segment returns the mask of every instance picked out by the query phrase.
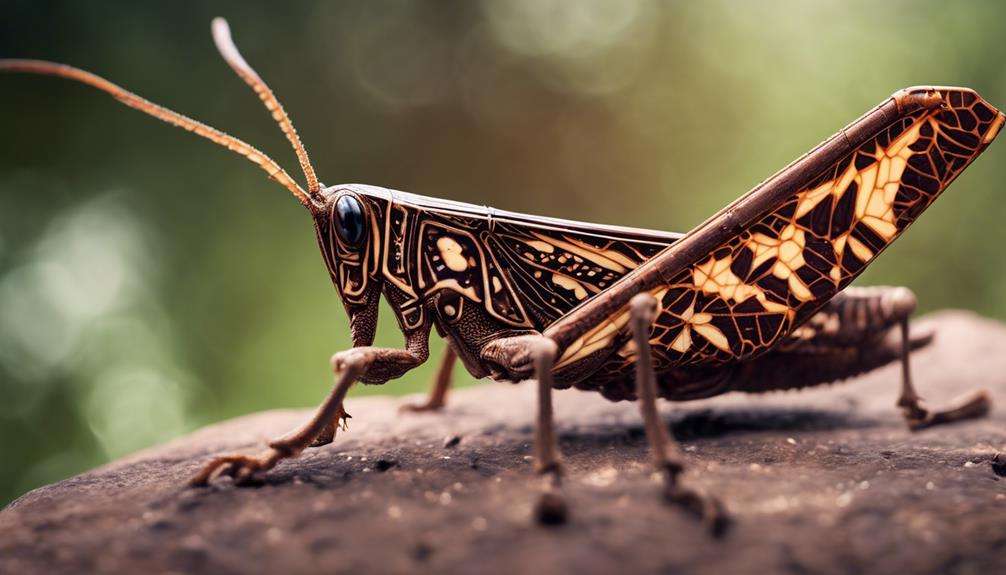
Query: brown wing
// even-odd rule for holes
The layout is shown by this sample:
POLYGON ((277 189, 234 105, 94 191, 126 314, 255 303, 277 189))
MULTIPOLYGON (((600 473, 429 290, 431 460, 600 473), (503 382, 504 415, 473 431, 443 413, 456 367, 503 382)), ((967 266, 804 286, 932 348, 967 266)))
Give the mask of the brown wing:
POLYGON ((493 232, 486 239, 490 254, 504 271, 505 280, 520 297, 521 302, 536 329, 542 330, 585 300, 598 294, 670 244, 677 236, 669 233, 661 237, 642 236, 626 231, 592 231, 564 226, 540 225, 511 220, 496 221, 493 232))
POLYGON ((583 373, 603 355, 622 348, 610 361, 629 363, 633 350, 624 347, 627 299, 641 290, 654 294, 661 306, 651 339, 657 369, 719 365, 753 358, 774 347, 856 277, 888 245, 896 239, 995 137, 1005 117, 970 90, 955 88, 922 88, 903 91, 710 220, 640 268, 634 279, 621 282, 604 297, 578 309, 546 331, 565 347, 557 366, 583 373), (611 309, 600 322, 590 316, 611 309))
MULTIPOLYGON (((498 210, 481 206, 394 191, 385 226, 392 231, 387 243, 405 242, 410 228, 414 228, 419 286, 424 298, 440 293, 437 304, 441 316, 448 322, 469 321, 476 315, 486 324, 487 334, 507 329, 529 329, 542 330, 585 300, 595 296, 682 236, 675 233, 573 221, 498 210)), ((392 257, 389 272, 402 277, 407 273, 404 257, 392 257)))
MULTIPOLYGON (((865 288, 849 287, 837 295, 771 350, 739 366, 730 389, 749 392, 762 392, 780 389, 794 389, 839 381, 876 369, 902 357, 902 339, 898 324, 910 315, 914 307, 914 296, 904 288, 877 287, 865 288), (886 304, 894 300, 886 297, 908 293, 911 303, 907 306, 886 304)), ((909 340, 909 349, 913 351, 928 345, 933 339, 933 331, 913 331, 909 340)))

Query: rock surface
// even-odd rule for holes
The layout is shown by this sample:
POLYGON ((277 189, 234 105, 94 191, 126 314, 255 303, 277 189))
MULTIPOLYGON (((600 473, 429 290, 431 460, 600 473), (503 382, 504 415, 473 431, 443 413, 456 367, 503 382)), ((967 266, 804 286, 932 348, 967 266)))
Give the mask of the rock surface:
POLYGON ((686 450, 689 482, 721 496, 736 519, 726 539, 712 540, 688 515, 662 504, 647 461, 646 445, 635 404, 611 404, 594 395, 568 390, 556 394, 556 413, 568 471, 565 492, 573 511, 569 523, 556 529, 534 526, 529 518, 537 484, 531 481, 533 385, 487 384, 455 393, 442 414, 397 415, 397 407, 408 398, 351 398, 352 428, 331 444, 279 465, 257 487, 188 489, 181 486, 212 453, 253 449, 303 420, 310 411, 271 411, 228 421, 73 478, 27 493, 0 514, 0 573, 106 572, 253 573, 524 573, 684 572, 707 573, 1001 573, 1006 567, 1006 480, 996 474, 995 454, 1006 449, 1006 327, 963 312, 941 312, 918 322, 937 329, 936 343, 913 357, 918 387, 934 407, 975 386, 989 389, 996 403, 991 418, 909 433, 893 406, 898 391, 899 371, 893 365, 843 385, 765 396, 735 395, 687 404, 663 405, 666 418, 686 450))

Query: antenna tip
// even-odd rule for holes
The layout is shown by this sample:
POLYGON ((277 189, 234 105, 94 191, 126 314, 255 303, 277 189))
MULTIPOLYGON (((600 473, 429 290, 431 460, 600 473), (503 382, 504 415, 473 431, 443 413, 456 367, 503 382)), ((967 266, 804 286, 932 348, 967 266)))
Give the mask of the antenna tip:
POLYGON ((225 18, 221 17, 214 17, 211 23, 211 28, 214 33, 225 32, 229 31, 229 26, 225 18))

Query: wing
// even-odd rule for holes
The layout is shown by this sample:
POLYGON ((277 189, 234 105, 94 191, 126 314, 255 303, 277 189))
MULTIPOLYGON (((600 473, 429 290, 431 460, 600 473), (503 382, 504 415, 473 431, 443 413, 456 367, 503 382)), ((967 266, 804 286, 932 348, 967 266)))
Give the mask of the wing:
MULTIPOLYGON (((849 287, 837 295, 771 350, 752 360, 741 364, 733 378, 731 389, 749 392, 762 392, 780 389, 793 389, 836 382, 871 371, 901 358, 903 353, 900 330, 896 328, 900 320, 910 314, 910 309, 900 310, 884 306, 882 293, 905 288, 859 288, 849 287)), ((909 350, 913 351, 931 344, 934 335, 932 331, 913 331, 909 340, 909 350)))
POLYGON ((678 236, 671 233, 656 237, 634 233, 630 230, 593 230, 560 225, 535 223, 503 218, 496 220, 493 233, 486 237, 487 250, 505 273, 505 280, 519 296, 520 301, 536 329, 542 330, 589 298, 594 297, 672 243, 678 236))
POLYGON ((956 88, 916 88, 902 91, 695 229, 597 298, 576 309, 546 331, 564 350, 556 367, 586 374, 619 350, 612 361, 631 362, 633 354, 626 344, 627 300, 645 290, 658 298, 660 306, 651 339, 657 369, 721 365, 753 358, 773 348, 858 275, 885 248, 901 234, 996 136, 1005 117, 971 90, 956 88))
MULTIPOLYGON (((391 198, 385 225, 390 234, 386 242, 390 245, 414 243, 417 257, 418 285, 424 296, 439 292, 438 309, 447 321, 461 321, 468 306, 479 305, 478 315, 493 325, 491 333, 510 328, 542 330, 585 300, 593 297, 680 238, 683 234, 565 220, 512 212, 402 192, 355 186, 358 192, 366 190, 391 198), (412 241, 406 238, 413 227, 415 231, 412 241)), ((410 256, 390 257, 388 274, 400 284, 409 283, 405 261, 410 256)))

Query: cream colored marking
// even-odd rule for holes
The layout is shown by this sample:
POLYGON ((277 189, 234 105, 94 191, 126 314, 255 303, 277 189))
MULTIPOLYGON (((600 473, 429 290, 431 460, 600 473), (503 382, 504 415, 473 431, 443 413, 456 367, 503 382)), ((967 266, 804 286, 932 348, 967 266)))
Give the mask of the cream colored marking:
POLYGON ((602 267, 621 273, 627 272, 629 268, 625 267, 620 263, 602 254, 580 246, 580 245, 535 233, 534 235, 539 239, 571 253, 577 255, 602 267))
POLYGON ((728 340, 721 330, 710 323, 713 317, 710 313, 694 313, 694 303, 678 317, 683 321, 682 330, 671 344, 671 348, 681 353, 685 352, 691 347, 693 340, 691 336, 691 330, 698 334, 718 348, 726 352, 730 351, 728 340))
MULTIPOLYGON (((618 333, 622 331, 629 319, 629 307, 625 306, 613 315, 599 322, 597 326, 586 332, 568 346, 564 351, 555 365, 555 369, 561 368, 587 356, 596 351, 603 349, 612 343, 618 333)), ((660 302, 668 290, 665 286, 648 292, 660 302)), ((658 315, 661 310, 658 306, 658 315)))
POLYGON ((744 283, 730 268, 732 257, 728 256, 718 261, 714 256, 704 263, 694 267, 692 271, 693 284, 707 294, 717 294, 727 301, 732 300, 738 303, 745 301, 751 297, 755 297, 767 311, 777 313, 785 313, 791 317, 796 313, 786 305, 771 301, 760 287, 744 283))
POLYGON ((841 269, 837 266, 833 266, 830 271, 829 275, 836 284, 841 281, 841 269))
POLYGON ((449 305, 449 304, 444 306, 444 312, 449 316, 454 317, 456 314, 456 309, 453 305, 449 305))
POLYGON ((468 269, 469 265, 462 253, 462 246, 452 238, 446 236, 442 236, 437 240, 436 244, 442 258, 447 267, 453 271, 457 272, 461 272, 468 269))
MULTIPOLYGON (((377 236, 372 236, 373 250, 365 250, 362 255, 342 250, 342 259, 354 262, 359 261, 361 256, 364 259, 360 262, 361 276, 361 280, 359 284, 345 281, 342 269, 342 263, 339 264, 339 276, 344 287, 344 297, 354 300, 358 299, 364 292, 369 282, 372 260, 376 261, 381 249, 381 242, 377 236), (373 259, 371 255, 373 252, 373 259)), ((376 215, 371 214, 371 221, 372 229, 377 229, 376 215)), ((338 249, 335 253, 339 253, 338 249)))
POLYGON ((569 241, 581 247, 594 253, 597 253, 608 259, 612 260, 622 265, 628 269, 633 269, 638 266, 638 262, 635 261, 621 253, 614 250, 607 249, 599 250, 581 241, 574 238, 568 238, 569 241))
POLYGON ((529 246, 541 252, 550 254, 554 252, 554 246, 546 242, 538 240, 528 240, 524 242, 529 246))
POLYGON ((680 353, 686 352, 692 346, 691 330, 687 324, 682 329, 682 330, 674 340, 671 345, 671 348, 680 353))
MULTIPOLYGON (((729 343, 726 337, 720 330, 710 323, 695 323, 693 326, 694 331, 706 339, 715 346, 724 351, 730 352, 729 343)), ((696 319, 700 315, 709 315, 707 314, 696 314, 696 319)))
POLYGON ((993 122, 988 129, 982 139, 982 144, 988 144, 995 138, 1006 121, 1006 114, 1000 113, 998 117, 993 122))
MULTIPOLYGON (((385 253, 383 258, 375 251, 375 259, 382 261, 382 270, 384 278, 400 289, 405 293, 411 296, 409 302, 417 300, 418 298, 414 289, 389 270, 388 265, 391 258, 389 253, 385 253)), ((391 215, 392 205, 389 203, 385 213, 385 221, 384 246, 389 252, 391 247, 391 215)), ((400 228, 400 232, 403 237, 407 225, 405 217, 403 218, 400 228)), ((372 221, 373 229, 377 229, 376 219, 372 215, 372 221)), ((423 288, 423 282, 420 278, 420 288, 423 288)))
POLYGON ((798 193, 798 203, 794 218, 798 219, 804 216, 819 204, 821 200, 833 193, 834 185, 831 180, 813 189, 798 193))
MULTIPOLYGON (((518 295, 514 292, 509 283, 504 282, 505 275, 492 275, 493 289, 490 293, 489 280, 489 272, 485 269, 481 269, 484 285, 484 289, 487 295, 485 308, 489 314, 510 324, 525 327, 532 327, 531 323, 518 295), (492 305, 492 294, 501 292, 508 294, 508 298, 516 308, 514 312, 521 321, 505 316, 492 305)), ((487 261, 491 261, 494 268, 498 270, 504 269, 491 250, 486 253, 483 252, 478 243, 476 243, 479 255, 487 261)))
POLYGON ((840 258, 844 252, 845 245, 849 237, 849 232, 846 232, 837 237, 833 242, 834 251, 840 258))
POLYGON ((809 289, 795 272, 804 265, 805 261, 802 254, 805 247, 805 231, 791 224, 780 232, 780 238, 775 238, 759 233, 754 235, 746 244, 754 254, 752 268, 756 268, 765 262, 773 258, 777 260, 772 269, 773 275, 782 280, 787 280, 790 289, 800 301, 810 301, 813 297, 809 289))
POLYGON ((869 261, 873 257, 873 253, 870 249, 855 238, 850 236, 848 240, 849 245, 853 253, 860 261, 865 262, 869 261))
MULTIPOLYGON (((795 218, 799 218, 809 212, 830 194, 837 200, 844 194, 854 180, 857 185, 854 221, 866 224, 888 243, 898 234, 893 207, 908 160, 915 152, 909 147, 921 137, 921 127, 928 121, 936 132, 940 129, 933 113, 918 120, 885 149, 877 146, 873 156, 879 161, 860 171, 856 171, 854 163, 850 164, 840 177, 798 194, 798 202, 795 218)), ((857 258, 865 262, 874 256, 873 252, 862 243, 850 237, 847 231, 832 241, 835 254, 841 257, 847 242, 857 258)), ((836 282, 840 281, 841 274, 837 267, 832 269, 831 278, 836 282)), ((755 251, 756 258, 767 251, 763 248, 761 252, 753 246, 749 246, 755 251)), ((791 283, 790 287, 800 299, 800 290, 791 283)), ((783 279, 777 272, 786 273, 781 269, 773 269, 773 273, 783 279)))
POLYGON ((463 295, 476 302, 481 303, 482 300, 478 297, 473 287, 464 288, 454 279, 447 279, 439 281, 430 288, 427 293, 431 293, 441 289, 449 289, 463 295))
MULTIPOLYGON (((860 187, 857 193, 855 212, 855 219, 861 221, 872 229, 886 242, 892 241, 898 231, 893 207, 908 160, 915 152, 909 147, 920 138, 922 126, 928 121, 935 132, 940 128, 931 115, 920 119, 904 132, 885 150, 877 149, 875 155, 880 163, 871 166, 862 172, 859 179, 860 187)), ((862 250, 856 253, 858 258, 861 253, 873 253, 860 244, 862 250)))
POLYGON ((853 164, 850 165, 840 178, 826 182, 813 189, 798 193, 798 204, 794 219, 800 218, 817 206, 820 202, 830 194, 837 200, 842 196, 852 182, 856 180, 857 173, 853 164))
POLYGON ((582 300, 587 297, 587 293, 582 284, 574 279, 557 273, 552 273, 552 282, 565 289, 573 291, 575 296, 578 300, 582 300))

